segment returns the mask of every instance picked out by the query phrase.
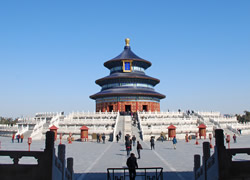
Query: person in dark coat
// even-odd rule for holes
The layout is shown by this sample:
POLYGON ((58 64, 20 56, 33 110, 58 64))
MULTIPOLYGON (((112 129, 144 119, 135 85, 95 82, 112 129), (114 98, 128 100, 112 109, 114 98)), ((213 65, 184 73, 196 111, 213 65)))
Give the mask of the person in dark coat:
POLYGON ((17 136, 17 140, 19 144, 20 137, 19 133, 17 136))
POLYGON ((152 136, 150 140, 151 150, 156 148, 154 147, 155 145, 154 138, 152 136))
POLYGON ((140 143, 139 142, 138 140, 137 142, 137 147, 138 159, 140 159, 140 150, 142 150, 143 149, 140 143))
POLYGON ((103 143, 105 143, 105 138, 106 138, 104 133, 103 132, 102 137, 103 143))
POLYGON ((130 145, 130 149, 132 152, 132 139, 129 139, 130 145))
POLYGON ((100 135, 101 134, 97 133, 97 143, 101 142, 100 141, 100 135))
POLYGON ((121 139, 121 135, 122 135, 121 131, 119 131, 119 139, 121 139))
POLYGON ((131 145, 129 140, 125 142, 126 152, 127 150, 127 156, 129 156, 131 149, 131 145))
POLYGON ((117 144, 119 140, 119 134, 117 134, 116 136, 117 144))
POLYGON ((129 171, 130 180, 135 180, 136 174, 136 170, 134 169, 138 168, 137 160, 134 154, 135 153, 131 153, 130 157, 128 158, 126 163, 128 167, 129 171))
POLYGON ((134 134, 132 138, 133 144, 133 146, 135 146, 136 138, 134 134))

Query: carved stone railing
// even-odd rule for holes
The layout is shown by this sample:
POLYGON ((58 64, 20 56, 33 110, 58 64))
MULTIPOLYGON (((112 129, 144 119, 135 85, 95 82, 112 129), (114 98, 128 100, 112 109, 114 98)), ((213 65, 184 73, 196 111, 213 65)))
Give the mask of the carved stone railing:
POLYGON ((118 117, 116 117, 114 129, 113 134, 113 142, 117 141, 116 140, 116 138, 115 138, 118 132, 117 133, 118 122, 120 117, 119 110, 117 116, 118 117))
POLYGON ((74 175, 73 168, 73 159, 68 157, 67 162, 67 168, 65 168, 65 145, 61 144, 58 148, 58 157, 56 157, 54 147, 54 132, 47 131, 46 136, 45 147, 44 151, 0 151, 0 156, 8 156, 13 160, 13 164, 6 164, 0 163, 0 172, 1 180, 30 179, 43 180, 41 179, 51 180, 58 179, 65 180, 69 180, 73 179, 74 175), (38 163, 32 164, 20 164, 19 162, 23 157, 32 157, 36 159, 38 163))
POLYGON ((200 166, 200 155, 195 155, 194 158, 194 174, 195 180, 212 179, 214 180, 219 179, 245 179, 249 177, 250 177, 250 171, 249 173, 250 165, 250 161, 233 161, 233 156, 237 155, 238 154, 245 154, 250 155, 250 148, 244 148, 226 149, 224 145, 224 137, 223 130, 219 129, 217 129, 216 131, 215 129, 216 144, 214 149, 214 153, 210 158, 210 151, 209 142, 204 142, 203 145, 203 155, 202 166, 200 166))

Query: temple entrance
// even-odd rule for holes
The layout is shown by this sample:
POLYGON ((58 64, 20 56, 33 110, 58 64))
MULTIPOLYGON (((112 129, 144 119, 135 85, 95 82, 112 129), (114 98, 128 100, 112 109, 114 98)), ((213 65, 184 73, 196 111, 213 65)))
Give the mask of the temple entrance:
POLYGON ((143 105, 143 111, 147 112, 148 110, 147 105, 143 105))
POLYGON ((130 112, 131 110, 131 105, 125 105, 125 110, 126 112, 130 112))
POLYGON ((109 112, 112 112, 113 110, 113 105, 109 105, 109 112))

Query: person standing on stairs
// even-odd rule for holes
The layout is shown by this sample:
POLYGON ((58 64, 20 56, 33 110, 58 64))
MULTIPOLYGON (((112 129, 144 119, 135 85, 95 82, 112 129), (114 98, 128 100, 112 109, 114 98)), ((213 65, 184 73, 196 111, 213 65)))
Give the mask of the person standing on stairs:
POLYGON ((135 146, 136 138, 134 134, 132 138, 133 144, 133 146, 135 146))
POLYGON ((121 139, 121 135, 122 135, 121 131, 119 131, 119 139, 121 139))
POLYGON ((117 133, 116 138, 118 144, 119 139, 119 135, 117 133))

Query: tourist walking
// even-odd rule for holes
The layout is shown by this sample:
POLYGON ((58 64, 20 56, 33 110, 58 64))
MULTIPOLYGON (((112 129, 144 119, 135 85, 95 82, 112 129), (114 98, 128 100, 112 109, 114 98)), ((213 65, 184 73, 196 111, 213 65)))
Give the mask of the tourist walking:
POLYGON ((140 159, 140 150, 142 150, 143 149, 140 143, 139 142, 138 140, 137 142, 137 147, 138 159, 140 159))
POLYGON ((103 143, 105 143, 105 138, 106 138, 104 133, 103 132, 102 137, 103 143))
POLYGON ((117 144, 119 140, 119 134, 117 134, 116 136, 117 144))
POLYGON ((135 146, 136 138, 134 134, 132 138, 133 144, 133 146, 135 146))
POLYGON ((174 136, 173 140, 172 140, 174 148, 175 150, 176 148, 177 140, 175 136, 174 136))
POLYGON ((128 134, 127 133, 125 137, 125 141, 131 140, 130 139, 130 135, 128 134))
POLYGON ((237 138, 235 134, 233 136, 234 143, 236 143, 236 138, 237 138))
POLYGON ((154 138, 152 136, 150 140, 151 150, 154 149, 155 149, 155 145, 154 138))
POLYGON ((131 149, 131 144, 129 140, 128 139, 125 143, 126 150, 127 152, 127 156, 129 156, 131 149))
POLYGON ((12 143, 14 143, 15 137, 15 133, 13 133, 12 138, 12 143))
POLYGON ((17 138, 18 144, 20 140, 20 135, 18 133, 17 138))
POLYGON ((161 138, 160 136, 162 143, 164 141, 164 137, 162 133, 161 136, 161 138))
POLYGON ((100 141, 100 135, 101 134, 97 133, 97 143, 101 142, 100 141))
POLYGON ((121 135, 122 135, 121 131, 119 131, 119 139, 121 139, 121 135))
POLYGON ((21 134, 21 143, 23 143, 24 136, 25 135, 21 134))
POLYGON ((129 171, 129 174, 130 180, 135 180, 136 174, 136 168, 138 168, 137 160, 134 154, 135 153, 131 153, 130 157, 128 158, 126 163, 128 167, 129 171))

